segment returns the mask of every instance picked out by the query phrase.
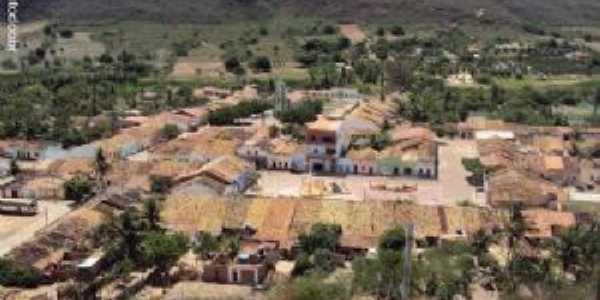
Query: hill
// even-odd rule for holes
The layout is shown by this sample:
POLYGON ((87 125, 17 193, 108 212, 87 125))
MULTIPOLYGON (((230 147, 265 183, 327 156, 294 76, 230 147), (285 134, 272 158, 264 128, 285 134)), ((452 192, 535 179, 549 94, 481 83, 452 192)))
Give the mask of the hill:
POLYGON ((413 24, 421 23, 476 22, 503 24, 521 24, 533 21, 549 25, 587 25, 600 22, 600 1, 593 0, 454 0, 274 0, 104 0, 36 0, 23 3, 21 13, 25 21, 42 18, 53 17, 69 23, 96 21, 131 20, 154 21, 169 23, 219 23, 245 19, 260 21, 275 15, 281 15, 293 17, 323 17, 338 21, 365 22, 372 21, 383 22, 390 21, 413 24))

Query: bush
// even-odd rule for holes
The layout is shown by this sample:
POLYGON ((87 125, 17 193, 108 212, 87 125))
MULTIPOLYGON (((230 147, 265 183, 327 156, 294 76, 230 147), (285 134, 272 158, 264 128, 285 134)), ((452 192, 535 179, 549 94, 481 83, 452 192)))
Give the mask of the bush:
POLYGON ((160 137, 165 140, 171 140, 177 138, 181 132, 180 131, 180 130, 176 125, 172 124, 166 124, 161 128, 160 133, 160 137))
POLYGON ((59 32, 59 35, 63 38, 68 39, 72 38, 74 34, 73 31, 68 29, 64 29, 59 32))
POLYGON ((271 61, 268 57, 264 56, 258 56, 253 63, 253 65, 254 69, 258 72, 270 72, 272 68, 272 65, 271 61))
POLYGON ((337 28, 333 25, 325 25, 323 29, 323 34, 328 35, 336 34, 337 32, 337 28))
POLYGON ((231 57, 230 57, 225 60, 225 67, 228 72, 234 73, 235 71, 236 70, 242 67, 239 58, 235 56, 231 57))
POLYGON ((266 36, 270 33, 269 32, 268 28, 264 27, 261 27, 259 30, 260 35, 265 36, 266 36))
POLYGON ((9 58, 2 61, 1 67, 7 70, 15 70, 19 67, 18 66, 12 59, 9 58))
POLYGON ((210 112, 207 119, 209 124, 218 126, 229 125, 233 125, 237 119, 252 116, 250 115, 261 113, 273 107, 270 103, 262 101, 255 100, 251 101, 242 102, 234 106, 224 108, 214 111, 210 112))
POLYGON ((301 254, 296 260, 291 275, 295 277, 298 276, 302 276, 308 273, 314 266, 311 261, 310 259, 310 255, 306 254, 301 254))
POLYGON ((379 245, 379 249, 388 250, 397 250, 395 251, 401 250, 404 248, 406 240, 405 232, 404 228, 399 226, 385 232, 380 238, 379 245))
POLYGON ((331 224, 317 223, 312 226, 310 234, 300 234, 298 238, 300 247, 303 252, 307 254, 311 254, 315 253, 318 249, 325 249, 333 251, 335 250, 338 244, 342 231, 340 225, 336 224, 331 224))
POLYGON ((173 185, 173 181, 171 177, 165 176, 152 175, 150 176, 151 186, 151 191, 154 193, 166 193, 173 185))
POLYGON ((331 250, 327 249, 319 249, 314 252, 313 258, 313 265, 315 269, 319 272, 323 274, 328 274, 335 271, 336 264, 334 254, 331 250))
POLYGON ((395 25, 397 26, 393 26, 390 31, 393 35, 397 36, 401 36, 405 34, 404 28, 401 26, 399 25, 395 25))
POLYGON ((87 177, 82 175, 79 175, 75 177, 64 183, 65 198, 69 200, 80 201, 84 200, 86 196, 92 195, 93 186, 91 181, 87 177))
POLYGON ((0 286, 14 287, 33 288, 43 283, 44 283, 44 278, 42 273, 32 267, 21 265, 11 260, 3 258, 0 258, 0 286))

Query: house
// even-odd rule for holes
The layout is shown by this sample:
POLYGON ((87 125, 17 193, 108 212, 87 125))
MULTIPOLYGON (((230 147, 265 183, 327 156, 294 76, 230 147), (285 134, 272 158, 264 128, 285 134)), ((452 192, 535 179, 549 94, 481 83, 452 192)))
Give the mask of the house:
POLYGON ((576 219, 575 214, 568 212, 562 212, 542 209, 523 210, 523 216, 527 224, 527 229, 524 235, 529 238, 550 238, 557 235, 562 231, 566 230, 576 225, 576 219))
POLYGON ((64 185, 66 181, 60 177, 50 176, 37 176, 32 178, 25 178, 4 186, 1 189, 2 198, 16 198, 31 199, 54 200, 58 200, 65 199, 65 194, 64 185))
POLYGON ((473 85, 475 82, 473 77, 471 73, 465 71, 458 73, 449 75, 446 81, 448 85, 473 85))
POLYGON ((533 137, 532 144, 533 147, 538 150, 541 154, 545 155, 568 156, 569 152, 573 150, 571 145, 564 140, 564 138, 559 137, 555 136, 543 135, 537 135, 533 137))
POLYGON ((593 140, 596 141, 600 140, 600 128, 595 128, 590 127, 586 128, 580 128, 576 130, 576 135, 577 135, 579 139, 589 141, 593 140))
POLYGON ((342 125, 342 130, 346 133, 347 137, 352 145, 360 146, 364 146, 369 145, 373 137, 377 136, 381 131, 379 127, 374 122, 351 116, 347 116, 342 125))
POLYGON ((417 176, 421 178, 433 179, 437 178, 437 157, 438 145, 435 141, 424 139, 413 139, 404 141, 391 146, 383 150, 378 160, 378 168, 381 174, 390 176, 392 175, 417 176))
POLYGON ((242 159, 234 156, 223 156, 211 161, 201 168, 200 174, 221 186, 225 194, 230 194, 241 193, 253 183, 256 178, 256 175, 254 167, 242 159))
POLYGON ((368 101, 361 102, 359 106, 350 113, 350 116, 368 121, 375 124, 382 129, 386 123, 393 124, 396 117, 397 117, 398 105, 395 101, 388 101, 382 102, 378 100, 376 101, 368 101))
POLYGON ((580 171, 579 161, 575 158, 566 157, 558 155, 531 155, 526 158, 528 165, 528 170, 537 173, 543 178, 554 183, 555 184, 561 186, 566 186, 573 185, 577 180, 578 175, 580 171))
POLYGON ((336 172, 336 161, 349 146, 350 140, 343 131, 343 121, 339 120, 333 120, 320 115, 316 121, 306 124, 307 129, 305 141, 306 143, 308 169, 312 172, 336 172))
POLYGON ((508 169, 496 172, 488 181, 487 194, 487 199, 490 205, 494 207, 510 207, 519 203, 530 208, 548 208, 560 210, 563 204, 568 201, 568 195, 567 191, 554 185, 550 182, 529 173, 512 169, 508 169))
POLYGON ((379 238, 385 231, 400 225, 413 224, 415 228, 415 238, 419 247, 435 244, 438 240, 464 238, 482 229, 500 228, 508 219, 506 213, 498 210, 474 207, 449 207, 416 205, 393 201, 355 201, 312 199, 254 198, 242 202, 230 199, 222 199, 206 198, 199 195, 192 197, 171 196, 166 200, 165 215, 165 222, 172 223, 175 229, 192 233, 197 231, 222 232, 224 228, 244 228, 249 225, 256 233, 246 238, 259 242, 276 243, 278 250, 284 253, 292 253, 298 242, 299 235, 310 231, 312 225, 319 223, 331 223, 340 224, 342 231, 339 248, 351 256, 351 252, 363 252, 377 247, 379 238))
POLYGON ((102 150, 106 157, 112 160, 116 160, 125 159, 131 156, 147 149, 153 145, 158 141, 160 129, 152 126, 141 126, 124 129, 118 134, 113 136, 110 138, 96 141, 91 144, 94 148, 102 150))
POLYGON ((345 157, 340 159, 338 163, 337 170, 338 173, 353 174, 372 175, 376 175, 380 173, 379 171, 378 164, 379 152, 369 147, 361 149, 352 149, 348 151, 345 157))
POLYGON ((51 175, 60 177, 64 179, 68 179, 78 175, 93 175, 95 172, 93 165, 93 160, 84 158, 73 158, 69 159, 64 159, 56 160, 51 163, 48 168, 48 173, 51 175))
POLYGON ((477 147, 482 165, 489 169, 497 170, 510 168, 522 161, 521 157, 522 155, 514 141, 499 139, 490 139, 486 140, 477 140, 477 147))
POLYGON ((269 269, 265 261, 265 258, 256 254, 251 254, 241 253, 232 261, 227 257, 222 255, 218 257, 209 264, 203 267, 202 280, 206 282, 213 282, 225 284, 238 284, 254 286, 262 284, 269 274, 269 269))
POLYGON ((363 99, 365 97, 357 91, 359 90, 351 88, 333 88, 326 90, 309 90, 304 93, 305 97, 309 99, 327 99, 331 101, 340 102, 357 102, 363 99))
POLYGON ((208 162, 219 157, 226 155, 235 155, 242 144, 251 134, 243 128, 214 128, 204 128, 197 132, 184 134, 177 138, 166 143, 160 144, 149 151, 152 158, 158 160, 170 159, 183 161, 196 162, 208 162))
POLYGON ((457 124, 458 135, 464 139, 472 139, 476 137, 476 132, 482 131, 479 135, 479 139, 494 139, 498 138, 509 139, 514 139, 514 135, 510 133, 512 131, 511 124, 505 123, 504 121, 495 119, 489 119, 484 116, 469 116, 465 121, 457 124))
POLYGON ((306 162, 305 147, 297 142, 290 138, 277 138, 279 139, 270 140, 266 145, 265 153, 267 154, 266 159, 266 166, 270 169, 283 170, 302 171, 306 171, 306 162))
POLYGON ((25 160, 36 160, 41 159, 45 150, 46 146, 41 142, 36 141, 14 140, 8 141, 0 141, 0 152, 2 156, 8 158, 12 159, 25 160))
POLYGON ((513 140, 515 139, 515 135, 513 131, 505 130, 478 130, 474 132, 474 138, 477 140, 502 139, 507 140, 513 140))

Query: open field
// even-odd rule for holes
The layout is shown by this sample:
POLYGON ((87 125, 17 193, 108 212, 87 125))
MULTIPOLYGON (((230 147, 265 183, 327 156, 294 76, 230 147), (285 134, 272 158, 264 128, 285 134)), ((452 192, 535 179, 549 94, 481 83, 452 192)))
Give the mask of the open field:
POLYGON ((101 55, 105 52, 105 48, 103 44, 92 40, 91 37, 91 33, 83 32, 75 32, 72 38, 68 39, 62 38, 58 38, 57 42, 54 48, 56 49, 58 55, 67 59, 74 59, 81 60, 83 57, 88 56, 93 58, 101 55))
POLYGON ((0 215, 0 256, 4 255, 14 248, 34 237, 35 233, 49 224, 59 219, 71 211, 70 205, 73 203, 70 201, 39 201, 39 213, 35 216, 16 216, 0 215))
POLYGON ((359 26, 360 25, 354 24, 343 24, 339 26, 341 34, 348 38, 353 42, 351 43, 359 43, 365 40, 367 37, 366 35, 359 26))

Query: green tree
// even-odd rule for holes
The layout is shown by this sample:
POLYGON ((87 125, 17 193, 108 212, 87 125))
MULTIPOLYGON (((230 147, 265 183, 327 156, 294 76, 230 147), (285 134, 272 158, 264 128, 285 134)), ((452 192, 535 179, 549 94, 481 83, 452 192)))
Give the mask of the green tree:
POLYGON ((194 245, 193 249, 195 253, 205 259, 209 257, 210 254, 218 251, 220 245, 218 239, 209 233, 204 232, 200 232, 194 245))
POLYGON ((301 250, 307 254, 314 254, 316 250, 321 249, 326 249, 331 251, 335 251, 339 241, 342 232, 340 225, 336 224, 331 224, 317 223, 312 226, 309 234, 300 234, 298 238, 301 250))
POLYGON ((170 267, 177 262, 178 259, 188 251, 189 240, 184 234, 168 234, 154 231, 146 234, 141 244, 141 253, 147 266, 155 266, 156 270, 155 274, 159 275, 160 282, 165 283, 164 279, 170 267))
POLYGON ((406 241, 406 233, 403 227, 397 226, 392 229, 388 230, 380 237, 379 244, 379 249, 389 250, 400 251, 404 248, 406 241))

